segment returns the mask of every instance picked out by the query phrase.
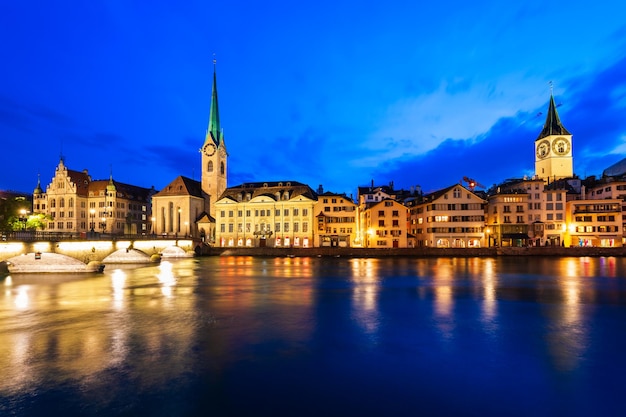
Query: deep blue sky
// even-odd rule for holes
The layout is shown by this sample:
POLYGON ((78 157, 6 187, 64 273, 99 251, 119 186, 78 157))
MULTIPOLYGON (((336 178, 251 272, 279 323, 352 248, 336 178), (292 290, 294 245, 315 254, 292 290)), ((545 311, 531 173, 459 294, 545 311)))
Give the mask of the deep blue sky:
POLYGON ((505 179, 534 173, 534 140, 541 130, 553 80, 555 97, 564 126, 573 133, 574 170, 580 177, 596 174, 626 156, 626 5, 621 1, 548 1, 509 2, 491 1, 346 1, 286 2, 129 1, 123 0, 40 2, 26 0, 0 4, 0 136, 3 145, 0 188, 32 192, 40 172, 43 187, 50 182, 61 153, 70 169, 88 169, 94 179, 108 178, 111 170, 116 181, 160 189, 180 174, 199 179, 200 153, 208 121, 214 53, 216 57, 221 121, 229 154, 229 186, 248 181, 296 180, 328 191, 354 193, 358 185, 395 183, 397 188, 418 185, 426 192, 449 186, 467 175, 488 186, 505 179))

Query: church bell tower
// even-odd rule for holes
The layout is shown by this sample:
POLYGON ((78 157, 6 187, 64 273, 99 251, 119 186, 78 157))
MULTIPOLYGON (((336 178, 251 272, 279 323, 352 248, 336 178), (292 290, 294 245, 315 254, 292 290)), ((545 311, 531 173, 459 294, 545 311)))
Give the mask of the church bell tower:
POLYGON ((548 111, 543 129, 535 141, 535 175, 546 180, 553 180, 573 177, 572 135, 561 123, 555 104, 553 95, 551 93, 548 111))
POLYGON ((202 189, 209 197, 210 215, 215 219, 215 203, 227 187, 227 159, 228 155, 226 149, 223 132, 221 128, 219 119, 218 100, 216 77, 216 61, 214 60, 214 69, 212 91, 209 121, 208 127, 203 145, 201 149, 202 157, 201 179, 202 189))

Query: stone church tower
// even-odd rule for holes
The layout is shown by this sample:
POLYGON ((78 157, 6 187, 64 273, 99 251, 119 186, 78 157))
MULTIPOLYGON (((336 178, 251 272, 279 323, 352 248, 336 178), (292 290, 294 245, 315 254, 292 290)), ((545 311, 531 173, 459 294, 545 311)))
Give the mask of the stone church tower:
POLYGON ((559 118, 553 96, 551 94, 548 111, 543 129, 535 141, 535 175, 540 178, 550 181, 563 178, 569 178, 573 177, 572 135, 562 124, 559 118))
POLYGON ((214 219, 216 215, 215 208, 215 203, 220 196, 227 188, 227 161, 228 155, 224 140, 224 135, 220 125, 218 103, 215 63, 214 59, 214 70, 210 112, 208 128, 206 134, 204 143, 201 149, 202 157, 201 182, 202 189, 209 197, 210 216, 214 219))

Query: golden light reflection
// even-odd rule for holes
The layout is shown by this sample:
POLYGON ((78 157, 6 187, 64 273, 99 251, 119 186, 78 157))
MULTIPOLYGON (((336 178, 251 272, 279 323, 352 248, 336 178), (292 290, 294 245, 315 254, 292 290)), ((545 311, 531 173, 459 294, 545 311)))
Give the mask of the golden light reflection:
POLYGON ((173 266, 171 262, 166 261, 162 261, 159 266, 160 271, 157 277, 162 285, 161 290, 162 294, 168 298, 172 296, 172 287, 174 287, 176 283, 176 280, 173 273, 173 266))
POLYGON ((584 307, 583 298, 584 280, 592 276, 595 270, 594 259, 586 257, 579 258, 566 258, 561 260, 559 269, 563 273, 557 277, 557 285, 563 301, 555 307, 552 330, 547 336, 548 346, 557 367, 561 370, 568 371, 577 367, 588 345, 588 330, 582 309, 584 307))
POLYGON ((495 265, 493 259, 486 259, 483 265, 483 271, 482 275, 483 281, 483 294, 482 313, 483 319, 493 325, 492 319, 496 316, 497 312, 496 294, 497 280, 495 272, 495 265))
POLYGON ((367 333, 372 334, 377 333, 380 319, 377 307, 377 300, 380 287, 380 280, 377 273, 379 265, 377 259, 353 259, 351 261, 353 288, 352 298, 353 304, 353 314, 354 318, 367 333))
POLYGON ((453 266, 449 263, 455 260, 445 259, 437 259, 436 267, 433 272, 433 276, 435 280, 434 284, 435 302, 435 312, 437 315, 446 317, 451 316, 453 305, 453 286, 454 273, 453 266))
POLYGON ((111 277, 113 293, 113 304, 115 308, 119 310, 119 309, 123 308, 124 292, 126 277, 126 273, 121 269, 115 269, 111 277))
POLYGON ((24 310, 28 309, 30 303, 28 291, 28 287, 26 286, 21 286, 17 288, 17 293, 14 299, 15 306, 19 309, 24 310))

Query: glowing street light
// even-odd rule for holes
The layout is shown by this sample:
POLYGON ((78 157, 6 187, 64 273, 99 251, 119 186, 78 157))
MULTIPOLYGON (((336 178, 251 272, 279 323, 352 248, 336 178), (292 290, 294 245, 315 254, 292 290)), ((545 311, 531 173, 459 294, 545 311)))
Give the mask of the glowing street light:
POLYGON ((90 227, 92 234, 95 230, 95 209, 91 208, 93 209, 90 209, 90 214, 91 222, 90 227))

